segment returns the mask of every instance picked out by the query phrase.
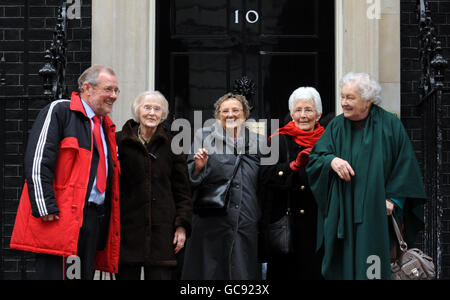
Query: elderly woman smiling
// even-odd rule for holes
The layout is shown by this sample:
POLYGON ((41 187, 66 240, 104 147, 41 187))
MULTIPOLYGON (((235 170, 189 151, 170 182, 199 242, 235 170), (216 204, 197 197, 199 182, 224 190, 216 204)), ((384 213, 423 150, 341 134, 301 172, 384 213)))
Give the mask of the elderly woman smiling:
POLYGON ((305 171, 305 167, 308 161, 309 152, 324 132, 324 128, 319 123, 322 113, 322 107, 321 98, 317 90, 311 87, 300 87, 293 92, 289 100, 289 108, 292 121, 276 132, 269 140, 275 145, 279 145, 279 160, 275 165, 261 166, 260 173, 260 181, 264 189, 264 196, 263 223, 268 229, 269 241, 273 230, 280 226, 290 226, 292 233, 292 250, 288 253, 282 253, 268 242, 266 250, 268 264, 267 275, 268 279, 284 280, 311 279, 321 279, 320 270, 321 261, 315 250, 316 237, 317 206, 311 192, 305 171), (281 224, 287 219, 286 214, 290 219, 290 224, 281 224))
POLYGON ((116 134, 121 170, 120 183, 121 205, 121 227, 122 235, 118 279, 140 279, 141 266, 144 266, 145 279, 174 279, 174 273, 177 262, 177 255, 184 246, 186 236, 190 233, 192 210, 190 188, 185 155, 175 155, 171 150, 171 137, 160 124, 168 116, 168 103, 164 96, 157 90, 140 94, 132 104, 132 111, 134 118, 126 122, 121 131, 116 134))
POLYGON ((426 197, 419 167, 412 147, 407 134, 400 120, 377 105, 381 102, 381 88, 378 82, 366 73, 349 73, 341 80, 341 105, 344 112, 329 123, 325 132, 312 151, 306 170, 313 194, 318 204, 318 247, 323 247, 324 251, 322 274, 327 279, 391 279, 390 258, 391 249, 397 243, 387 216, 392 214, 403 219, 406 230, 406 238, 410 248, 413 244, 416 234, 423 226, 423 203, 426 197), (381 264, 373 274, 368 270, 371 266, 369 258, 375 256, 380 259, 381 264))

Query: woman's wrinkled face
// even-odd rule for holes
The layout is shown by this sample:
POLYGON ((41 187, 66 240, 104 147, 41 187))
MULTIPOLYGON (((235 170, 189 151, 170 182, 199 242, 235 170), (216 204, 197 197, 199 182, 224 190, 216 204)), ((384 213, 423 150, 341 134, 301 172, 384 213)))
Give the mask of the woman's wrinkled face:
POLYGON ((357 88, 355 84, 348 83, 342 87, 341 94, 341 104, 343 111, 345 119, 346 118, 353 121, 357 121, 365 119, 368 115, 373 101, 366 101, 361 97, 360 93, 357 88))
POLYGON ((163 113, 162 105, 160 100, 150 97, 146 97, 142 102, 139 108, 138 113, 139 121, 141 125, 150 128, 154 128, 158 126, 161 121, 163 113))
POLYGON ((322 115, 317 112, 314 101, 311 99, 298 99, 295 103, 293 111, 291 116, 296 126, 300 129, 304 131, 314 131, 316 123, 317 123, 322 115))
POLYGON ((220 106, 218 118, 224 128, 229 129, 240 127, 245 121, 245 118, 243 109, 243 105, 235 98, 231 98, 224 101, 220 106))

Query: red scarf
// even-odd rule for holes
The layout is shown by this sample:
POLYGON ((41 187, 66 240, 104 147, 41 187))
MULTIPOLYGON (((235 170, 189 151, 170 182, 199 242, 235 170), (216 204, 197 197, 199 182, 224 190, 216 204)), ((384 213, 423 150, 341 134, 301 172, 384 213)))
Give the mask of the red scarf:
POLYGON ((298 128, 292 120, 285 126, 277 130, 269 139, 271 140, 271 138, 279 134, 288 135, 292 136, 297 144, 304 147, 309 148, 313 147, 323 134, 325 130, 318 122, 317 126, 314 131, 308 132, 310 131, 304 131, 298 128))

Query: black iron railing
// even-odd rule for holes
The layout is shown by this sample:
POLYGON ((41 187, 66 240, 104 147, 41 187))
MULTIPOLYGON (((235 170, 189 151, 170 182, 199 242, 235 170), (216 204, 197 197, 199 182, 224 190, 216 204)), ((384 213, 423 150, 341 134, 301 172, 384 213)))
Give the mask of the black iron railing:
POLYGON ((448 90, 444 83, 444 79, 445 70, 448 66, 448 62, 442 55, 442 50, 441 43, 438 38, 436 28, 432 21, 431 14, 426 0, 417 0, 417 16, 419 23, 419 60, 422 71, 419 87, 420 99, 419 105, 423 113, 424 151, 424 179, 426 186, 429 199, 426 205, 425 212, 425 231, 423 237, 424 247, 424 251, 433 257, 436 266, 437 278, 441 278, 441 269, 442 263, 441 250, 441 239, 440 234, 442 229, 442 225, 441 221, 443 213, 442 180, 441 180, 443 157, 442 108, 442 103, 444 95, 448 90))

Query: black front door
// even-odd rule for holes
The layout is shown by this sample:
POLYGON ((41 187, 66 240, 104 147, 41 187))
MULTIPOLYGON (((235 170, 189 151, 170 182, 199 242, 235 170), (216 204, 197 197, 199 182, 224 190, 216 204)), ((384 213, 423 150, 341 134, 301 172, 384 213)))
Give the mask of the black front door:
POLYGON ((220 96, 233 89, 234 81, 245 75, 254 81, 256 88, 256 93, 251 102, 253 119, 280 119, 280 127, 288 113, 288 97, 299 86, 312 86, 317 88, 322 97, 324 115, 334 111, 335 92, 334 35, 334 1, 262 0, 157 0, 157 23, 156 88, 165 94, 170 103, 171 118, 186 118, 193 121, 193 111, 202 110, 204 119, 213 117, 213 104, 220 96))

